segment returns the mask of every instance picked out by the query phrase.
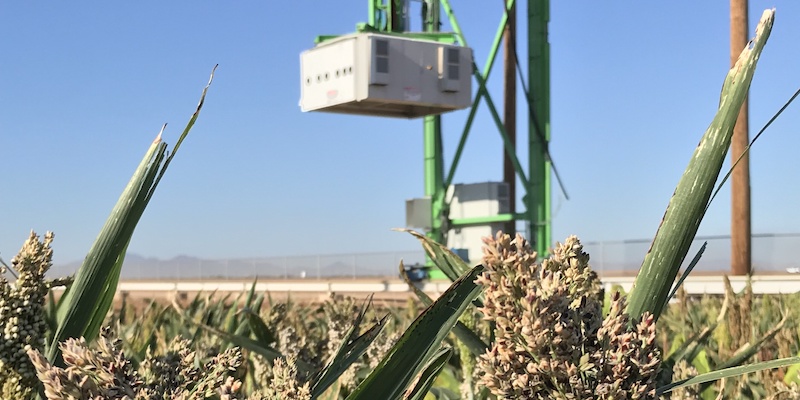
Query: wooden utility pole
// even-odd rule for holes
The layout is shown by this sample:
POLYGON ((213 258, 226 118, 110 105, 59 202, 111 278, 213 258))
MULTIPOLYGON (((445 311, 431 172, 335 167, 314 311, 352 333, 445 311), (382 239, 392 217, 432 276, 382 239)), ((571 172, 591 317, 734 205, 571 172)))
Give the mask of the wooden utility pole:
MULTIPOLYGON (((731 275, 746 275, 751 273, 751 229, 749 156, 745 155, 734 169, 731 176, 732 186, 731 245, 731 275)), ((731 53, 731 66, 733 66, 748 42, 748 0, 730 0, 730 20, 731 28, 730 45, 731 53)), ((749 142, 748 99, 746 98, 740 111, 734 130, 731 147, 731 158, 733 164, 745 150, 749 142)))
MULTIPOLYGON (((504 126, 514 150, 516 148, 516 85, 517 81, 516 76, 516 1, 508 11, 508 18, 506 27, 504 33, 504 67, 503 71, 504 83, 504 126)), ((511 158, 504 149, 503 179, 508 185, 509 210, 507 211, 512 215, 516 213, 516 174, 513 163, 511 158)), ((516 231, 514 219, 506 224, 504 231, 513 237, 516 231)))

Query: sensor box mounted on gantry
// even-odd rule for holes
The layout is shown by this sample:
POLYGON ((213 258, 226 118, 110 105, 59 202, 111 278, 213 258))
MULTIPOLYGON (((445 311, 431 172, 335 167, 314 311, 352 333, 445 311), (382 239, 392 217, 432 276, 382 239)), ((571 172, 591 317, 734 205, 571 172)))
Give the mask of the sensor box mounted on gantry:
POLYGON ((471 81, 473 57, 471 48, 431 41, 369 32, 346 35, 325 41, 301 54, 301 97, 300 104, 302 111, 320 111, 351 114, 413 118, 467 108, 471 105, 471 81))

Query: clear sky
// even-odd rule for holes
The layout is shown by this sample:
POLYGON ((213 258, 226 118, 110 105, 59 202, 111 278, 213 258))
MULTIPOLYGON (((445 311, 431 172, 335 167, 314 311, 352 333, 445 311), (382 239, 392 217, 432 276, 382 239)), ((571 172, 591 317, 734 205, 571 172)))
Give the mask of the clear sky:
MULTIPOLYGON (((142 255, 167 258, 182 254, 213 258, 403 250, 418 248, 412 237, 389 230, 405 224, 405 199, 423 196, 422 121, 300 112, 299 52, 312 47, 316 34, 346 34, 367 18, 367 1, 171 1, 123 2, 4 2, 0 7, 0 185, 0 256, 9 261, 31 229, 56 231, 56 262, 74 261, 83 258, 128 179, 163 122, 169 123, 164 140, 173 144, 195 106, 213 64, 220 64, 201 117, 169 170, 137 230, 129 250, 142 255)), ((729 61, 729 1, 574 1, 552 1, 550 31, 552 66, 552 154, 572 199, 566 201, 554 187, 554 240, 576 233, 586 241, 652 237, 672 191, 702 133, 713 117, 729 61)), ((798 169, 800 106, 792 106, 758 142, 752 154, 753 232, 800 232, 798 169)), ((752 28, 765 7, 777 7, 776 25, 756 72, 751 94, 751 130, 754 134, 800 85, 800 4, 794 0, 750 1, 752 28)), ((455 181, 465 183, 502 179, 501 142, 485 107, 481 107, 455 181)), ((482 68, 502 12, 501 1, 452 1, 478 65, 482 68)), ((701 235, 729 233, 729 197, 726 189, 715 203, 701 228, 701 235)), ((447 163, 451 161, 467 112, 448 113, 443 120, 447 163)), ((496 104, 502 104, 499 67, 489 82, 496 104)), ((519 15, 521 33, 525 28, 524 1, 519 15)), ((520 127, 525 126, 523 106, 520 98, 520 127)), ((412 27, 418 29, 420 20, 413 14, 412 27)))

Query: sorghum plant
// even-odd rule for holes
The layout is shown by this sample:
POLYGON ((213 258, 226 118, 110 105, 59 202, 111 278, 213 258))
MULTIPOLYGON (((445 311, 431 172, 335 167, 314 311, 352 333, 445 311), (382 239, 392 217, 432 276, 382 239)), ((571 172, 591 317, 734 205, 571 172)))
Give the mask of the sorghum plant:
POLYGON ((154 355, 149 352, 137 371, 121 351, 121 341, 111 338, 111 330, 105 329, 97 341, 96 349, 90 348, 84 339, 69 339, 60 346, 67 367, 61 368, 51 365, 38 350, 27 350, 44 388, 44 393, 48 400, 118 399, 141 400, 200 400, 216 396, 234 398, 240 384, 232 375, 242 363, 241 353, 235 348, 227 350, 201 366, 195 364, 195 352, 189 349, 190 342, 176 337, 163 355, 154 355))
POLYGON ((655 324, 652 316, 645 313, 641 319, 632 319, 625 312, 625 298, 616 292, 612 297, 610 314, 602 318, 603 294, 599 279, 589 267, 589 259, 578 239, 573 236, 556 246, 553 255, 539 264, 527 241, 518 235, 513 239, 500 231, 496 237, 485 239, 484 271, 476 281, 485 287, 485 301, 481 309, 486 319, 495 323, 495 340, 490 350, 479 359, 478 366, 482 371, 481 382, 500 398, 531 399, 655 399, 656 377, 662 357, 655 341, 655 324))
POLYGON ((270 383, 264 389, 253 394, 249 399, 252 400, 281 400, 286 399, 307 400, 311 400, 311 391, 309 382, 303 383, 298 374, 295 358, 291 357, 285 360, 281 358, 276 359, 272 367, 272 378, 270 383))
POLYGON ((58 286, 62 282, 45 280, 45 274, 52 266, 52 249, 50 245, 54 237, 50 231, 46 234, 43 241, 32 231, 18 254, 11 261, 11 270, 16 271, 16 280, 13 287, 4 275, 9 271, 5 265, 0 266, 0 331, 3 335, 0 344, 0 393, 4 399, 27 398, 34 392, 39 385, 34 368, 25 352, 32 349, 42 351, 45 347, 47 324, 45 320, 44 303, 49 289, 53 286, 58 286))

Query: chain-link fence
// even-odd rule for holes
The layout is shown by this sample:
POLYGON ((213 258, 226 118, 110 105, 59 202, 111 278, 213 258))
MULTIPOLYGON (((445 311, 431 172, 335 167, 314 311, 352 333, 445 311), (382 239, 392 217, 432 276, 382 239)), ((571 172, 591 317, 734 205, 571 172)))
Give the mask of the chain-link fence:
MULTIPOLYGON (((402 260, 406 266, 425 263, 425 255, 421 249, 407 251, 276 257, 210 260, 188 257, 179 257, 169 260, 161 260, 130 255, 126 258, 121 274, 123 279, 190 280, 251 279, 255 277, 267 279, 309 279, 398 277, 398 264, 402 260)), ((638 270, 642 260, 650 245, 650 240, 584 242, 586 251, 591 255, 591 265, 601 276, 634 275, 638 270)), ((783 273, 795 271, 800 265, 800 261, 794 251, 800 247, 800 234, 764 234, 754 235, 752 241, 753 273, 783 273)), ((695 271, 699 273, 722 273, 730 270, 730 237, 715 236, 711 237, 698 237, 693 243, 686 261, 691 260, 704 241, 708 243, 707 248, 695 271)), ((53 275, 73 273, 79 265, 73 265, 53 268, 53 275)), ((475 265, 480 260, 471 260, 475 265)))
MULTIPOLYGON (((585 249, 590 255, 592 268, 601 275, 632 275, 638 272, 641 263, 651 244, 651 239, 636 240, 589 242, 584 243, 585 249)), ((752 236, 752 269, 754 274, 765 273, 780 273, 795 272, 800 265, 800 259, 794 255, 794 250, 800 248, 800 234, 757 234, 752 236)), ((731 259, 731 240, 729 236, 699 236, 693 242, 683 266, 688 264, 701 247, 703 243, 707 241, 707 247, 695 269, 694 273, 722 273, 730 271, 731 259)))

